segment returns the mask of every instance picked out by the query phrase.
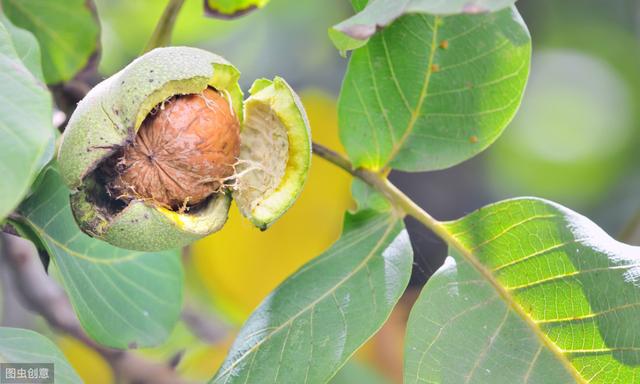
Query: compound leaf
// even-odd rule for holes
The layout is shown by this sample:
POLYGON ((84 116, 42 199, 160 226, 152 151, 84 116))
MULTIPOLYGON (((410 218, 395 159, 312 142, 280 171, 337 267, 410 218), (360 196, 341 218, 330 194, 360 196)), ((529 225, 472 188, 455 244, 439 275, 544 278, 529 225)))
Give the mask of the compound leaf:
POLYGON ((640 375, 640 328, 636 325, 640 312, 640 248, 619 243, 586 218, 561 206, 547 201, 528 198, 507 201, 488 206, 460 220, 445 224, 452 255, 426 285, 410 316, 405 349, 405 383, 635 383, 640 375))
POLYGON ((19 208, 22 217, 19 223, 29 226, 45 247, 59 271, 63 284, 81 324, 90 336, 102 344, 116 348, 127 348, 153 346, 165 340, 179 318, 182 302, 183 274, 179 252, 175 251, 152 253, 135 252, 114 247, 104 242, 91 238, 80 231, 75 223, 69 204, 69 191, 62 181, 56 168, 48 166, 36 190, 19 208))
POLYGON ((381 327, 408 284, 412 265, 412 249, 401 219, 388 212, 363 211, 355 215, 347 215, 343 236, 326 252, 305 265, 268 296, 250 317, 240 332, 225 362, 213 380, 214 383, 274 382, 308 383, 323 383, 328 381, 360 346, 381 327))
POLYGON ((207 16, 219 18, 233 18, 241 16, 256 9, 264 7, 270 0, 204 0, 204 5, 205 13, 207 16))
POLYGON ((365 46, 353 52, 343 84, 339 102, 339 119, 341 139, 354 165, 377 170, 389 167, 406 171, 424 171, 442 169, 455 165, 476 155, 496 140, 513 117, 521 101, 529 70, 531 51, 531 42, 527 29, 516 10, 512 8, 496 13, 477 15, 460 15, 444 17, 423 15, 411 15, 403 17, 378 34, 365 46))
POLYGON ((387 26, 402 15, 416 13, 425 13, 435 15, 474 14, 498 11, 514 4, 516 0, 372 0, 364 7, 359 5, 355 7, 358 13, 329 29, 329 34, 337 48, 343 51, 353 49, 366 44, 369 38, 374 35, 376 31, 387 26))
POLYGON ((41 80, 42 76, 39 69, 39 58, 32 54, 38 51, 37 41, 28 32, 15 27, 0 13, 0 84, 0 134, 3 138, 0 142, 0 173, 2 177, 0 184, 0 220, 7 216, 20 202, 28 192, 30 185, 44 162, 49 161, 45 156, 48 148, 54 139, 52 120, 52 98, 41 80))
POLYGON ((53 374, 53 382, 58 383, 82 383, 81 379, 55 344, 45 337, 33 331, 24 329, 7 327, 0 327, 0 363, 51 363, 54 365, 53 374))
POLYGON ((42 64, 45 78, 48 84, 55 84, 69 80, 88 64, 91 55, 95 53, 98 47, 99 37, 99 28, 98 23, 89 7, 90 1, 84 0, 67 0, 63 1, 45 0, 1 0, 3 9, 8 18, 18 26, 32 32, 38 40, 42 49, 42 64))

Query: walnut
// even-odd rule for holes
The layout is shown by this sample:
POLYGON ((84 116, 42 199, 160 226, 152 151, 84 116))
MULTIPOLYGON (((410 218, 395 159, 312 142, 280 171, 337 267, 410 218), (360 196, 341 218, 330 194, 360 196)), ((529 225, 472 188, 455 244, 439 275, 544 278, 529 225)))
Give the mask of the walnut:
POLYGON ((211 88, 207 88, 200 94, 176 96, 162 103, 145 119, 133 141, 125 147, 116 164, 117 176, 106 186, 113 197, 126 201, 134 199, 149 199, 165 207, 177 210, 200 203, 212 194, 220 191, 223 185, 234 173, 234 168, 240 149, 240 139, 239 122, 226 98, 211 88))

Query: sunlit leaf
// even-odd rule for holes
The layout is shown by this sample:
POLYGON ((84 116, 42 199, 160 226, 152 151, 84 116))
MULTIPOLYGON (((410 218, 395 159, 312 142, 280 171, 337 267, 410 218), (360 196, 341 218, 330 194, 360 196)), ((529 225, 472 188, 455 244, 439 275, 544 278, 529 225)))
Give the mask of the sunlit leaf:
POLYGON ((281 285, 259 306, 242 328, 225 362, 213 380, 216 383, 242 383, 257 380, 264 382, 321 383, 327 382, 355 351, 382 326, 408 283, 412 264, 412 252, 409 240, 401 219, 390 214, 367 211, 346 218, 344 235, 326 252, 304 266, 281 285))
POLYGON ((370 209, 382 212, 388 211, 391 209, 391 205, 385 197, 360 179, 354 178, 352 185, 352 194, 357 206, 357 210, 363 210, 370 209))
POLYGON ((89 8, 90 0, 67 0, 63 1, 47 0, 1 0, 3 9, 10 20, 18 26, 31 31, 39 41, 42 51, 42 65, 47 83, 53 84, 69 80, 87 64, 91 55, 97 50, 99 39, 99 25, 89 8))
POLYGON ((38 51, 37 41, 28 33, 14 26, 0 14, 0 98, 0 168, 2 179, 0 186, 0 220, 7 216, 20 202, 28 191, 31 183, 45 160, 46 150, 53 140, 52 111, 51 96, 42 82, 39 70, 39 58, 31 54, 38 51))
POLYGON ((354 165, 378 170, 388 167, 408 171, 423 171, 447 168, 470 158, 486 148, 497 139, 514 115, 520 103, 528 75, 531 51, 530 35, 516 10, 512 8, 497 13, 478 15, 460 15, 444 17, 421 15, 404 16, 376 36, 367 45, 353 52, 344 81, 339 102, 339 118, 341 138, 354 165))
POLYGON ((56 383, 81 383, 83 382, 67 361, 62 353, 53 342, 41 335, 30 330, 6 327, 0 327, 0 363, 54 363, 53 378, 56 383))
POLYGON ((349 50, 365 44, 378 30, 387 26, 402 15, 416 13, 424 13, 434 15, 449 15, 465 13, 474 14, 498 11, 514 4, 517 0, 371 0, 365 8, 348 19, 330 28, 329 34, 336 47, 341 50, 349 50))
POLYGON ((507 201, 488 206, 460 220, 444 224, 450 236, 451 257, 426 285, 412 312, 407 333, 405 355, 405 383, 611 383, 635 383, 640 372, 640 328, 636 325, 640 314, 640 248, 618 243, 585 217, 551 202, 530 198, 507 201))
POLYGON ((204 4, 205 14, 208 16, 222 18, 233 18, 241 16, 258 8, 261 8, 267 4, 270 0, 204 0, 204 4))
POLYGON ((48 168, 35 193, 20 206, 20 212, 24 217, 18 221, 29 226, 41 240, 59 271, 64 287, 85 330, 98 342, 116 348, 152 346, 159 344, 168 336, 179 317, 182 301, 182 279, 183 275, 179 252, 143 253, 116 248, 104 242, 90 238, 78 229, 69 206, 69 191, 64 185, 57 170, 53 168, 48 168))

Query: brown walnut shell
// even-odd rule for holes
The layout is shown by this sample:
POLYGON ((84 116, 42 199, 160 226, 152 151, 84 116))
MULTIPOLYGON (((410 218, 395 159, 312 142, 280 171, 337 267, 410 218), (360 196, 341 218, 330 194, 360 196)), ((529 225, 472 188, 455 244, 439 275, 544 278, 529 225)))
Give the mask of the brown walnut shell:
MULTIPOLYGON (((215 90, 207 88, 200 94, 182 95, 174 97, 162 103, 145 119, 132 142, 124 147, 120 155, 115 157, 115 176, 106 187, 112 197, 126 201, 137 199, 149 199, 162 206, 176 210, 184 209, 202 202, 213 193, 219 192, 224 182, 234 174, 234 167, 240 151, 240 128, 239 123, 227 99, 215 90)), ((114 166, 113 162, 104 166, 114 166)))

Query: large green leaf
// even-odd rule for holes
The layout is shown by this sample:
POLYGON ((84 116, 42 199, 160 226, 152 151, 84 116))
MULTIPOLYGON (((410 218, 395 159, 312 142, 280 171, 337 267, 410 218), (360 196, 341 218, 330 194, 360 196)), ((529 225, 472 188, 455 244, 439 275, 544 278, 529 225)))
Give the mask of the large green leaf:
POLYGON ((329 35, 338 49, 343 50, 355 49, 366 44, 370 37, 374 35, 378 29, 385 27, 402 15, 414 13, 425 13, 442 16, 464 13, 472 14, 498 11, 514 4, 517 0, 372 0, 364 7, 356 7, 356 14, 329 29, 329 35))
POLYGON ((28 191, 31 183, 45 160, 46 149, 53 139, 52 114, 52 103, 50 94, 40 79, 39 58, 31 54, 38 51, 38 44, 29 33, 14 26, 0 14, 0 89, 0 136, 0 173, 2 177, 0 184, 0 221, 19 204, 28 191))
POLYGON ((90 9, 88 0, 2 0, 2 6, 7 16, 18 26, 33 32, 39 42, 42 49, 42 65, 47 83, 53 84, 69 80, 87 64, 91 55, 97 50, 99 35, 99 26, 90 9))
POLYGON ((292 383, 326 383, 355 351, 381 327, 408 284, 412 265, 412 249, 401 219, 387 212, 364 211, 356 215, 346 217, 344 235, 325 253, 305 265, 268 296, 244 325, 223 365, 212 381, 216 383, 283 382, 292 383))
MULTIPOLYGON (((514 4, 517 0, 411 0, 407 5, 404 12, 408 13, 415 12, 421 12, 439 15, 447 15, 463 13, 469 13, 473 14, 478 13, 493 12, 501 10, 514 4)), ((379 1, 386 1, 384 0, 376 0, 379 1)))
POLYGON ((35 332, 24 329, 4 327, 0 327, 0 363, 54 363, 54 379, 55 383, 67 384, 70 383, 82 383, 82 381, 61 352, 55 344, 45 337, 35 332))
POLYGON ((453 255, 426 285, 411 314, 406 338, 405 383, 639 383, 640 372, 640 248, 619 243, 586 218, 561 206, 547 201, 529 198, 506 201, 482 209, 460 220, 444 224, 453 255))
POLYGON ((183 274, 179 252, 143 253, 116 248, 104 242, 90 238, 77 228, 69 206, 69 191, 64 185, 57 170, 50 167, 45 172, 34 194, 21 205, 19 210, 23 217, 20 221, 22 225, 28 225, 39 238, 57 267, 72 304, 84 328, 92 338, 105 345, 118 348, 152 346, 159 344, 168 336, 179 317, 182 301, 182 286, 183 274))
POLYGON ((258 8, 264 7, 270 0, 204 0, 204 5, 205 13, 207 16, 223 18, 231 18, 240 16, 258 8))
POLYGON ((354 360, 352 360, 339 370, 329 383, 332 384, 391 384, 391 382, 371 367, 354 360))
POLYGON ((354 49, 365 44, 370 37, 379 29, 385 27, 404 14, 419 13, 425 13, 435 15, 450 15, 464 13, 480 13, 497 11, 508 7, 514 4, 517 0, 371 0, 364 9, 360 7, 355 15, 331 28, 329 34, 337 48, 344 50, 354 49))
POLYGON ((387 167, 408 171, 422 171, 442 169, 459 163, 482 151, 497 139, 514 115, 520 103, 528 75, 531 55, 531 42, 527 29, 516 10, 512 8, 497 13, 477 15, 460 15, 444 17, 421 15, 404 16, 376 35, 367 45, 353 52, 343 84, 339 102, 339 119, 341 139, 354 165, 378 170, 387 167))
POLYGON ((31 32, 15 26, 10 21, 3 12, 0 12, 0 21, 4 26, 9 34, 13 43, 14 48, 18 56, 26 68, 42 83, 44 83, 44 78, 41 63, 41 54, 40 47, 37 40, 31 32))

